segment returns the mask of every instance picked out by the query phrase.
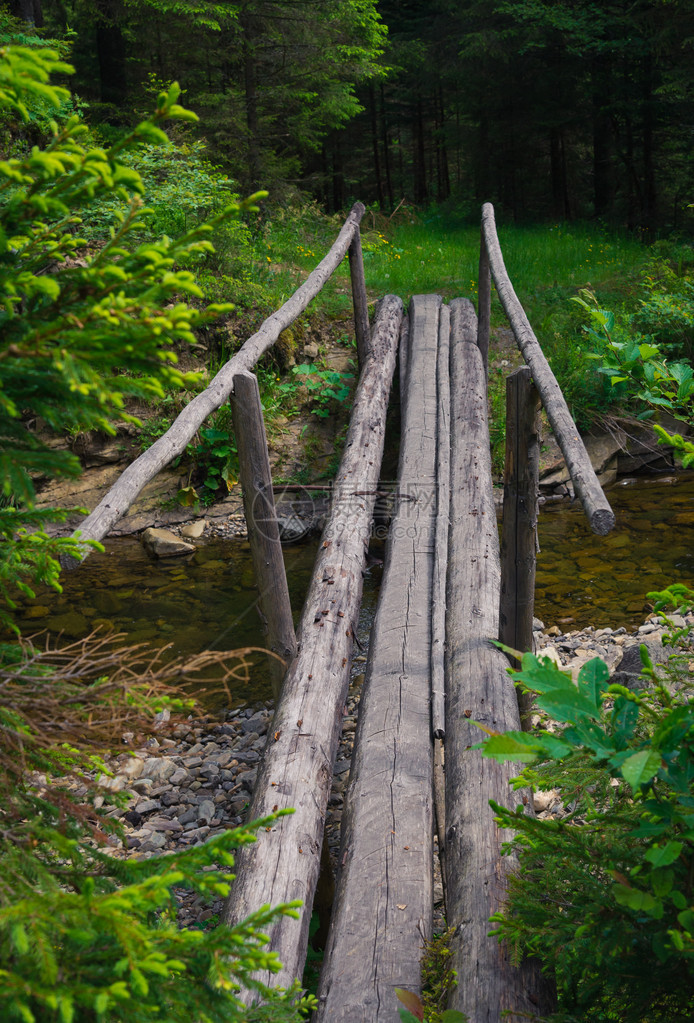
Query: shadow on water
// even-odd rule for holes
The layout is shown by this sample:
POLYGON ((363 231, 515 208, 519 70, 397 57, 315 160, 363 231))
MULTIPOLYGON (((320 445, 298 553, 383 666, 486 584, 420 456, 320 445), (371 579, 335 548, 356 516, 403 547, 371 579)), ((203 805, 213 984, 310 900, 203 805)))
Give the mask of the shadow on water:
MULTIPOLYGON (((204 650, 229 650, 263 645, 249 546, 245 540, 212 538, 201 542, 194 555, 186 559, 152 560, 135 538, 107 541, 104 554, 93 554, 79 570, 63 576, 63 594, 45 591, 23 607, 17 621, 26 637, 47 629, 67 640, 82 638, 99 625, 125 633, 128 641, 170 647, 170 655, 191 654, 204 650)), ((644 594, 676 580, 694 584, 694 479, 690 475, 671 482, 641 480, 633 485, 617 484, 608 494, 617 516, 618 528, 606 538, 591 534, 580 506, 548 505, 541 509, 539 531, 541 550, 537 570, 536 614, 548 626, 558 624, 563 630, 594 626, 640 625, 648 608, 644 594)), ((284 548, 292 604, 297 620, 309 585, 318 541, 284 548)), ((267 659, 261 654, 252 655, 248 678, 233 694, 239 701, 260 702, 271 698, 267 659)), ((381 569, 376 563, 366 573, 358 637, 364 647, 375 611, 381 569)), ((384 546, 380 543, 374 553, 381 558, 384 546)), ((356 662, 354 672, 363 671, 363 662, 356 662)))

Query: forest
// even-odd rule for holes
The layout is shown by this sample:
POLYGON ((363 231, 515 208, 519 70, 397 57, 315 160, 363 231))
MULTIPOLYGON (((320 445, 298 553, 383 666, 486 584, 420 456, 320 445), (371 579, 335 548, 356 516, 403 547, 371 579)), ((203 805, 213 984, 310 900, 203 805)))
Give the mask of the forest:
POLYGON ((187 105, 201 117, 195 136, 204 138, 211 160, 223 166, 245 194, 262 187, 279 196, 294 188, 315 195, 329 211, 348 208, 356 198, 390 213, 403 200, 417 205, 439 203, 468 215, 490 200, 517 222, 595 218, 653 239, 662 233, 689 228, 692 173, 690 154, 694 101, 690 74, 694 10, 688 0, 638 0, 630 3, 539 0, 396 0, 300 0, 227 3, 197 0, 12 0, 10 10, 48 35, 68 39, 76 72, 71 88, 88 105, 90 122, 110 132, 127 123, 163 82, 180 81, 187 105))
MULTIPOLYGON (((65 526, 78 501, 83 437, 106 438, 136 454, 155 442, 265 318, 288 298, 332 244, 353 202, 366 204, 360 235, 371 311, 385 293, 477 297, 480 206, 493 202, 508 269, 580 431, 653 428, 685 470, 694 464, 694 286, 693 227, 694 5, 690 0, 569 0, 3 0, 0 20, 0 1017, 18 1023, 301 1022, 316 1008, 317 970, 324 949, 315 912, 306 973, 285 991, 265 982, 282 967, 265 934, 281 920, 301 917, 301 901, 269 905, 230 925, 221 915, 241 852, 292 809, 250 821, 229 736, 255 737, 247 767, 265 742, 281 740, 268 704, 213 726, 191 694, 210 674, 230 688, 247 684, 237 653, 208 650, 167 662, 143 642, 132 645, 99 632, 36 640, 32 634, 83 548, 65 526), (182 748, 195 765, 190 807, 172 791, 182 748), (69 498, 50 504, 41 495, 56 480, 67 485, 69 498), (152 820, 162 827, 156 842, 133 829, 152 820)), ((514 764, 527 791, 563 807, 553 817, 491 804, 517 863, 506 906, 489 921, 514 961, 539 961, 553 993, 541 1023, 683 1023, 691 1019, 694 954, 694 591, 689 580, 662 580, 636 603, 650 615, 629 684, 616 683, 599 651, 619 648, 619 628, 571 678, 552 659, 518 650, 514 683, 535 701, 539 724, 532 732, 487 733, 482 756, 514 764), (661 663, 651 631, 669 648, 661 663)), ((282 485, 330 489, 358 376, 348 270, 343 263, 312 306, 256 367, 266 425, 279 431, 302 413, 300 459, 282 485), (326 455, 311 426, 326 419, 339 424, 326 455), (325 359, 327 347, 340 350, 337 372, 325 359)), ((199 429, 182 456, 186 478, 170 501, 200 518, 237 487, 239 466, 227 402, 199 429)), ((398 1016, 406 1023, 463 1023, 450 956, 455 934, 443 924, 423 951, 421 997, 401 990, 398 1016)), ((503 474, 506 350, 501 346, 489 371, 490 456, 495 479, 503 474)), ((507 327, 496 297, 492 306, 492 347, 507 327)), ((94 604, 114 612, 116 595, 94 590, 94 604)), ((357 699, 352 693, 343 711, 353 731, 357 699)))

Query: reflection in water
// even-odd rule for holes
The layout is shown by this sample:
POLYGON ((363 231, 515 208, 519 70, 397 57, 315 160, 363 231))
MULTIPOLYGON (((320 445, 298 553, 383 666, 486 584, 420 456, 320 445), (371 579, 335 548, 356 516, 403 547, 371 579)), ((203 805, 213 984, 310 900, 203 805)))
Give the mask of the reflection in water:
MULTIPOLYGON (((25 636, 47 629, 68 639, 82 637, 101 624, 126 633, 129 641, 171 646, 172 654, 194 653, 207 649, 227 650, 263 645, 248 542, 236 539, 203 539, 195 554, 188 559, 152 560, 134 538, 107 541, 105 554, 92 554, 81 568, 63 576, 63 594, 44 591, 26 605, 18 621, 25 636)), ((606 538, 591 534, 580 506, 550 505, 541 508, 539 531, 541 551, 538 561, 535 614, 548 626, 557 624, 561 627, 640 625, 647 610, 645 593, 677 580, 694 585, 694 479, 688 477, 671 484, 643 480, 634 486, 616 485, 608 495, 617 516, 618 528, 606 538)), ((292 605, 297 619, 310 581, 317 541, 284 549, 292 605)), ((381 568, 375 565, 366 574, 358 638, 364 646, 374 614, 381 568)), ((269 673, 265 657, 256 655, 249 682, 238 698, 254 701, 270 699, 269 673)), ((382 544, 375 553, 382 557, 382 544)))

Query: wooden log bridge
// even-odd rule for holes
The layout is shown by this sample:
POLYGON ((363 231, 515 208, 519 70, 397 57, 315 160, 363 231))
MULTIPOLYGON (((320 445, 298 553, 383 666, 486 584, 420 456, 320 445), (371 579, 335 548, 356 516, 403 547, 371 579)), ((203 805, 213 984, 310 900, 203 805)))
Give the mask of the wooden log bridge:
MULTIPOLYGON (((434 833, 436 827, 457 986, 450 993, 450 1008, 462 1011, 471 1023, 539 1018, 553 1010, 553 987, 532 959, 517 964, 508 949, 489 936, 489 917, 502 907, 513 862, 500 854, 507 836, 496 827, 489 800, 515 807, 522 797, 509 784, 518 769, 485 759, 471 747, 481 739, 474 720, 498 731, 521 728, 521 713, 504 654, 489 641, 499 638, 516 649, 531 649, 537 486, 537 406, 544 403, 592 529, 602 535, 615 521, 556 382, 507 278, 490 207, 484 206, 480 268, 480 316, 466 298, 445 304, 439 295, 414 296, 406 318, 391 295, 380 306, 363 365, 346 452, 336 480, 340 496, 372 494, 378 473, 386 401, 399 336, 401 432, 398 476, 379 601, 371 635, 343 816, 337 883, 319 988, 315 1023, 399 1023, 397 987, 421 994, 420 963, 424 944, 432 937, 434 833), (509 378, 503 540, 501 551, 493 496, 487 409, 487 354, 492 280, 528 364, 509 378), (366 459, 354 448, 367 436, 371 447, 366 459)), ((282 918, 269 933, 270 945, 284 964, 276 984, 300 978, 319 873, 325 816, 345 697, 361 581, 358 570, 366 545, 371 508, 365 496, 345 517, 345 507, 334 506, 319 552, 317 568, 302 617, 298 655, 286 676, 250 813, 257 818, 275 807, 296 806, 297 814, 282 819, 251 848, 243 848, 224 919, 230 923, 266 903, 303 899, 299 923, 282 918), (333 541, 337 534, 345 541, 339 555, 333 541)))
MULTIPOLYGON (((207 413, 233 394, 248 530, 269 633, 268 642, 288 663, 283 681, 276 679, 276 710, 249 812, 254 819, 287 807, 295 808, 239 851, 236 879, 221 918, 234 923, 262 905, 302 900, 298 921, 281 916, 269 931, 269 943, 283 964, 280 973, 259 978, 284 987, 302 976, 314 897, 325 861, 324 826, 347 691, 364 570, 385 435, 386 412, 399 349, 401 432, 399 466, 381 590, 370 641, 344 810, 337 880, 314 1023, 399 1023, 396 987, 420 994, 422 945, 432 936, 435 826, 457 982, 449 1002, 473 1023, 538 1019, 553 1009, 552 987, 532 960, 516 964, 508 949, 489 936, 489 917, 503 905, 512 862, 500 852, 506 837, 496 826, 488 800, 515 807, 520 798, 508 784, 517 769, 485 759, 472 747, 481 737, 474 720, 498 731, 521 728, 521 715, 505 657, 490 641, 499 639, 514 649, 531 649, 537 489, 537 407, 543 403, 592 530, 602 536, 615 521, 561 392, 506 273, 490 204, 483 207, 478 312, 465 297, 447 304, 437 295, 415 295, 405 316, 401 299, 386 295, 369 326, 359 231, 362 205, 355 205, 330 251, 301 288, 260 329, 181 415, 167 434, 135 462, 85 522, 82 537, 103 537, 147 480, 182 448, 207 413), (349 252, 360 370, 350 426, 309 593, 295 637, 284 579, 257 387, 249 369, 314 295, 349 252), (487 368, 492 282, 527 364, 508 379, 506 468, 501 551, 493 497, 487 407, 487 368)), ((255 991, 242 991, 239 997, 252 1004, 255 991)))

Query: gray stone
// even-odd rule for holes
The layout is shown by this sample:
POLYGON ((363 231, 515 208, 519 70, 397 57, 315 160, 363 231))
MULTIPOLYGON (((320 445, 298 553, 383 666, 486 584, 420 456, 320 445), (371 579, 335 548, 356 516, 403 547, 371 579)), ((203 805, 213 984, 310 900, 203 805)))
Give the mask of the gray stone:
POLYGON ((266 732, 268 720, 265 712, 258 712, 251 717, 246 719, 241 722, 241 727, 244 734, 256 732, 256 738, 266 732))
POLYGON ((197 814, 198 814, 197 818, 199 822, 203 822, 209 824, 215 815, 215 805, 211 800, 207 799, 201 802, 198 807, 197 814))
POLYGON ((159 800, 145 799, 137 803, 137 810, 138 814, 142 815, 161 808, 159 800))
POLYGON ((164 529, 148 528, 142 533, 142 543, 146 550, 151 554, 159 558, 186 555, 195 552, 195 546, 185 542, 169 530, 164 529))
POLYGON ((252 769, 240 773, 236 779, 237 783, 244 787, 250 792, 252 789, 256 779, 257 773, 257 769, 252 769))
POLYGON ((210 832, 209 826, 203 826, 198 828, 187 831, 181 836, 181 841, 186 844, 193 844, 206 838, 210 832))
POLYGON ((198 816, 198 811, 197 807, 192 807, 178 815, 178 820, 181 825, 194 824, 197 822, 198 816))
POLYGON ((182 830, 182 825, 178 820, 156 817, 150 817, 147 822, 147 826, 157 831, 174 832, 178 832, 182 830))
POLYGON ((190 539, 196 539, 202 536, 207 524, 205 519, 201 519, 184 525, 181 529, 181 536, 190 539))
POLYGON ((175 772, 178 766, 173 759, 166 757, 153 757, 144 761, 142 773, 144 777, 152 779, 153 783, 161 783, 170 779, 175 772))

